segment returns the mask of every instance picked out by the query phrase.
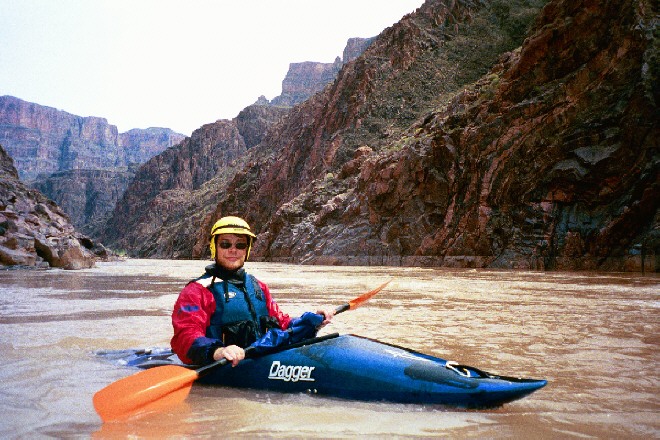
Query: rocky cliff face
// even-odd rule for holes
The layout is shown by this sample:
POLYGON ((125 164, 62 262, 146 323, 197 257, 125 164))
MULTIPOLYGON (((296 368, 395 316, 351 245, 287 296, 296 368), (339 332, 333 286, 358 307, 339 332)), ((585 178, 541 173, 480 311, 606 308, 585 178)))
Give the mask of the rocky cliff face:
POLYGON ((131 255, 150 256, 172 255, 178 257, 189 256, 192 243, 196 238, 201 220, 221 196, 226 183, 242 165, 246 152, 260 142, 269 126, 277 123, 287 114, 288 110, 267 105, 255 105, 244 109, 234 120, 220 120, 202 127, 178 145, 154 157, 142 166, 114 210, 113 215, 101 236, 104 243, 116 249, 127 250, 131 255))
POLYGON ((282 83, 282 91, 281 95, 273 99, 270 103, 276 106, 292 107, 303 102, 313 95, 321 90, 335 79, 342 66, 361 55, 369 46, 373 42, 374 38, 352 38, 347 41, 347 44, 343 52, 343 58, 337 57, 333 63, 308 62, 296 63, 291 63, 287 74, 282 83))
POLYGON ((305 62, 299 63, 291 63, 286 76, 282 83, 282 94, 271 101, 271 105, 291 107, 304 101, 317 92, 321 90, 330 82, 335 78, 340 69, 342 64, 341 60, 338 56, 334 63, 305 62))
POLYGON ((68 269, 78 269, 92 267, 97 259, 111 257, 104 247, 95 243, 87 237, 75 231, 64 212, 53 202, 34 189, 27 188, 20 180, 11 158, 0 145, 0 266, 53 267, 68 269))
POLYGON ((27 102, 7 95, 0 98, 0 140, 14 160, 21 178, 53 200, 67 212, 73 224, 82 231, 94 235, 95 228, 105 219, 124 190, 133 174, 134 165, 141 163, 184 139, 183 135, 161 128, 135 129, 119 134, 117 128, 102 118, 77 116, 49 107, 27 102))
MULTIPOLYGON (((344 264, 398 264, 547 269, 640 270, 642 249, 653 255, 658 253, 658 65, 657 18, 652 1, 553 0, 539 12, 543 2, 444 2, 429 0, 416 12, 381 34, 364 55, 343 68, 332 86, 292 110, 288 118, 274 129, 260 147, 265 158, 252 155, 245 169, 230 182, 224 197, 202 227, 193 255, 206 253, 206 232, 211 221, 221 215, 238 214, 247 217, 260 234, 252 256, 274 261, 344 264), (531 17, 537 16, 533 29, 527 32, 531 17), (514 50, 526 34, 522 48, 514 50)), ((649 255, 646 269, 657 270, 657 261, 649 255)))
POLYGON ((125 167, 133 163, 141 163, 161 151, 183 140, 184 136, 168 129, 154 128, 143 130, 136 129, 119 135, 116 126, 108 124, 107 119, 96 117, 80 117, 52 108, 28 102, 9 96, 1 96, 0 101, 0 142, 13 159, 22 180, 29 181, 34 179, 40 174, 49 175, 56 172, 78 169, 100 169, 125 167))
POLYGON ((542 269, 637 270, 657 270, 658 233, 658 66, 657 13, 649 0, 541 0, 429 1, 378 36, 360 56, 343 66, 331 84, 272 123, 231 166, 221 166, 193 185, 193 170, 179 165, 207 152, 200 141, 168 160, 158 159, 126 200, 115 214, 116 238, 141 256, 201 257, 207 255, 207 233, 212 222, 222 215, 243 215, 260 234, 251 255, 254 259, 303 263, 417 265, 542 269), (175 174, 164 177, 173 162, 175 174))
MULTIPOLYGON (((427 1, 422 7, 382 33, 360 57, 344 66, 336 80, 322 92, 293 109, 285 121, 273 129, 271 135, 263 141, 263 149, 272 152, 273 160, 253 157, 251 168, 236 176, 227 192, 227 198, 219 204, 213 216, 231 212, 240 213, 245 200, 249 201, 250 210, 246 217, 263 228, 264 238, 255 250, 255 257, 296 259, 296 248, 278 250, 281 228, 297 229, 290 222, 302 221, 326 202, 323 198, 341 194, 342 189, 351 185, 342 169, 345 165, 357 173, 366 149, 374 154, 397 147, 405 130, 440 101, 486 73, 502 52, 515 48, 523 40, 521 35, 512 36, 506 29, 509 18, 500 19, 490 8, 475 8, 471 2, 453 2, 451 8, 439 1, 427 1), (325 188, 323 197, 314 196, 315 203, 303 202, 305 196, 320 192, 320 185, 325 188), (257 189, 246 194, 242 188, 257 189)), ((531 22, 540 9, 539 5, 524 9, 518 3, 515 17, 523 28, 531 22)), ((204 246, 200 245, 195 250, 203 251, 204 246)))
POLYGON ((118 146, 125 150, 126 166, 141 164, 168 148, 178 144, 186 137, 167 128, 157 128, 153 127, 145 129, 132 129, 124 133, 120 133, 118 139, 119 139, 118 146))
MULTIPOLYGON (((103 242, 116 249, 126 250, 130 255, 189 258, 202 223, 223 196, 227 183, 244 165, 249 150, 259 145, 268 135, 270 127, 279 124, 289 112, 288 108, 304 101, 333 81, 344 62, 338 57, 334 63, 292 63, 283 84, 282 94, 270 102, 263 96, 254 104, 245 108, 231 121, 222 120, 204 126, 175 148, 167 151, 147 163, 139 172, 114 211, 113 215, 104 228, 94 235, 102 238, 103 242)), ((345 63, 360 55, 374 39, 353 38, 348 41, 343 54, 345 63)), ((259 149, 258 153, 252 154, 262 160, 271 157, 268 149, 259 149)))
POLYGON ((347 64, 357 58, 372 44, 376 37, 368 38, 361 38, 355 37, 348 40, 343 52, 342 61, 343 64, 347 64))
POLYGON ((124 193, 135 174, 135 169, 126 167, 122 168, 99 170, 73 170, 58 172, 33 182, 31 186, 50 198, 58 204, 69 217, 73 225, 82 232, 92 237, 100 236, 100 229, 105 228, 105 223, 112 212, 116 203, 124 193))
MULTIPOLYGON (((368 214, 372 251, 384 256, 398 254, 415 262, 427 261, 444 265, 541 269, 640 270, 642 245, 656 254, 658 247, 658 137, 657 32, 650 2, 622 1, 611 2, 589 1, 552 1, 546 7, 520 50, 504 54, 493 70, 470 88, 452 99, 444 109, 431 113, 412 128, 410 141, 398 153, 369 160, 362 166, 352 207, 368 214)), ((648 269, 657 270, 655 259, 647 259, 648 269)))

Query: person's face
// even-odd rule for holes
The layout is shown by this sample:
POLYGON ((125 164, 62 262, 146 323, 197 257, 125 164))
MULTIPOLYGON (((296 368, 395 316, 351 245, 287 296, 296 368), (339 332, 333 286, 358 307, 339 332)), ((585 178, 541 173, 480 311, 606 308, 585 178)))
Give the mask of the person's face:
POLYGON ((220 266, 228 270, 236 270, 242 267, 244 264, 247 253, 247 246, 248 242, 247 237, 243 235, 227 234, 220 234, 216 236, 216 263, 220 266), (242 249, 237 249, 237 244, 239 247, 246 246, 242 249))

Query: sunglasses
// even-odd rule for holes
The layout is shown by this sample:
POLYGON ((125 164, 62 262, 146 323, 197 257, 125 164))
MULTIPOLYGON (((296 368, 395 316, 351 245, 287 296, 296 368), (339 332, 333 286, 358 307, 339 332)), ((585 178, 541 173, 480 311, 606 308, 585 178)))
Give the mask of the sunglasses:
POLYGON ((230 249, 233 245, 236 249, 241 250, 245 250, 248 246, 248 244, 244 242, 238 242, 234 244, 228 241, 220 241, 222 242, 218 243, 219 247, 226 250, 226 249, 230 249))

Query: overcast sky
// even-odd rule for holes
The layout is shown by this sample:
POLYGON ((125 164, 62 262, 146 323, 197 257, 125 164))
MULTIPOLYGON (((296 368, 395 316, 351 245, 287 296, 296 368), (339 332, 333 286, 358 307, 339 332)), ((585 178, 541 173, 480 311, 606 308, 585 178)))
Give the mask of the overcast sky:
POLYGON ((424 0, 234 0, 0 0, 0 95, 9 95, 81 116, 101 116, 124 132, 133 128, 167 127, 187 135, 202 125, 220 119, 231 119, 263 94, 270 100, 281 93, 281 84, 290 63, 308 61, 331 62, 342 53, 348 38, 375 36, 420 6, 424 0))

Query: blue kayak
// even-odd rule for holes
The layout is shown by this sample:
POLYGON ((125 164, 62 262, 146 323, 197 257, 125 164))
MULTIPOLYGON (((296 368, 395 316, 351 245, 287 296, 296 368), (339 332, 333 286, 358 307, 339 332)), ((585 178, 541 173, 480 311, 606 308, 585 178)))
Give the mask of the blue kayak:
MULTIPOLYGON (((196 381, 208 385, 258 389, 290 393, 308 393, 345 399, 424 404, 439 404, 470 408, 484 408, 495 407, 523 397, 545 386, 548 381, 508 377, 497 375, 397 346, 358 336, 332 334, 309 340, 244 360, 235 368, 227 365, 213 369, 196 381)), ((179 365, 194 369, 198 366, 185 365, 169 350, 131 352, 121 363, 141 368, 148 368, 165 365, 179 365)))

